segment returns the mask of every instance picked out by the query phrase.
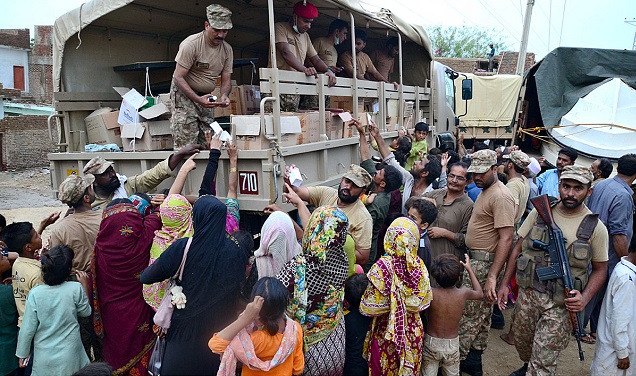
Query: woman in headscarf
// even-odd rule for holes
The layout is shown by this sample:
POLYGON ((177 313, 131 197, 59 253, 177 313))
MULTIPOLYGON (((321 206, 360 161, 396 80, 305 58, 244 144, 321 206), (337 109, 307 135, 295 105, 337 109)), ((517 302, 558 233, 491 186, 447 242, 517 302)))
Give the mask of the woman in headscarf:
POLYGON ((294 225, 289 215, 281 211, 273 211, 264 223, 261 230, 261 240, 259 249, 254 253, 256 266, 258 271, 258 278, 269 277, 274 277, 281 269, 285 264, 301 252, 301 247, 297 240, 294 225))
POLYGON ((368 274, 369 284, 360 304, 360 312, 364 315, 373 317, 372 325, 365 340, 364 352, 367 356, 372 376, 397 375, 419 375, 421 367, 424 330, 419 313, 428 307, 432 299, 432 295, 427 270, 423 262, 417 255, 420 237, 417 225, 410 218, 402 217, 393 221, 387 230, 384 240, 385 254, 373 265, 368 274))
POLYGON ((158 213, 151 213, 144 218, 128 199, 116 199, 104 210, 99 232, 96 241, 91 267, 93 286, 94 321, 96 334, 103 338, 103 351, 105 361, 113 367, 116 375, 126 374, 143 375, 147 373, 148 362, 155 340, 155 335, 152 330, 154 312, 145 302, 142 295, 142 286, 138 275, 147 267, 149 260, 149 252, 155 231, 161 228, 161 220, 158 213))
MULTIPOLYGON (((150 258, 149 265, 153 264, 168 247, 178 239, 191 237, 193 233, 192 218, 192 206, 186 198, 180 194, 169 194, 160 206, 159 211, 162 223, 162 228, 156 231, 150 251, 150 258)), ((164 295, 165 291, 169 284, 169 278, 163 281, 149 285, 144 285, 143 294, 145 301, 156 311, 159 307, 164 295)))
MULTIPOLYGON (((213 196, 206 195, 199 198, 193 206, 193 222, 194 232, 184 267, 181 285, 187 300, 184 309, 175 309, 172 315, 171 325, 166 335, 166 346, 162 366, 162 374, 168 375, 181 374, 216 374, 220 363, 220 357, 209 350, 207 345, 208 341, 214 334, 228 325, 237 317, 240 286, 245 277, 246 256, 236 240, 225 231, 226 206, 213 196)), ((140 275, 141 282, 148 284, 158 282, 174 276, 180 265, 188 239, 180 239, 175 242, 150 266, 140 275)))
POLYGON ((330 206, 316 208, 309 219, 302 241, 302 253, 286 264, 276 277, 293 293, 287 315, 302 325, 306 349, 305 354, 305 370, 303 375, 342 375, 345 357, 345 327, 342 306, 344 294, 344 284, 348 274, 348 263, 347 256, 343 248, 347 236, 348 220, 346 216, 340 209, 330 206))

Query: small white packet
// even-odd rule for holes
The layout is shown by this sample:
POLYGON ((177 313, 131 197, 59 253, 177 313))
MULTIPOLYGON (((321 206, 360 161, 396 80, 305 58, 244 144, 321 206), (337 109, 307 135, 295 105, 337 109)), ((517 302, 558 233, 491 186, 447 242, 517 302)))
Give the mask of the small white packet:
POLYGON ((289 169, 290 174, 289 177, 290 182, 292 185, 298 187, 302 185, 303 179, 299 169, 294 165, 291 165, 289 169))
POLYGON ((232 143, 232 139, 230 135, 227 131, 223 130, 221 133, 220 138, 221 141, 230 143, 230 144, 232 143))
POLYGON ((215 121, 211 123, 210 126, 214 132, 215 135, 219 133, 223 132, 223 130, 219 124, 219 123, 215 121))
POLYGON ((342 112, 337 115, 342 119, 343 122, 348 122, 352 120, 353 119, 350 113, 348 112, 342 112))

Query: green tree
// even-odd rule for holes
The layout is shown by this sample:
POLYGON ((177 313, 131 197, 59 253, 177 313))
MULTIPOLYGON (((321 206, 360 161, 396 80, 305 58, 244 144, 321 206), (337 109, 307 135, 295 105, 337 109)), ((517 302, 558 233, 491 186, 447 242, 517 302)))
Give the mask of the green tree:
POLYGON ((437 26, 430 27, 427 31, 436 57, 469 58, 485 57, 489 49, 489 44, 493 43, 497 55, 500 51, 509 50, 510 46, 506 38, 494 29, 490 29, 473 26, 437 26))

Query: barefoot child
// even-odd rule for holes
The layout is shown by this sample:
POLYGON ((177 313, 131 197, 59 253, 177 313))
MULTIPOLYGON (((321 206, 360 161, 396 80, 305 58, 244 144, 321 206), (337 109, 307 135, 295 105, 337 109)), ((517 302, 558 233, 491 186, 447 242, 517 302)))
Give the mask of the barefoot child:
POLYGON ((238 319, 221 331, 215 334, 208 343, 209 347, 214 353, 223 354, 220 367, 217 375, 235 375, 236 361, 243 363, 242 376, 259 375, 300 375, 304 368, 303 341, 303 334, 300 325, 286 316, 285 311, 288 301, 288 291, 280 281, 272 277, 262 277, 254 286, 252 293, 252 299, 238 319))
POLYGON ((423 368, 423 375, 434 376, 438 375, 438 368, 442 369, 442 375, 459 375, 459 347, 458 328, 466 300, 475 300, 483 298, 482 289, 470 265, 468 255, 465 256, 465 262, 460 262, 454 254, 442 254, 434 259, 430 274, 435 278, 440 288, 433 288, 433 300, 427 311, 428 324, 424 349, 423 368), (457 284, 462 274, 464 268, 470 276, 473 289, 463 288, 458 288, 457 284))

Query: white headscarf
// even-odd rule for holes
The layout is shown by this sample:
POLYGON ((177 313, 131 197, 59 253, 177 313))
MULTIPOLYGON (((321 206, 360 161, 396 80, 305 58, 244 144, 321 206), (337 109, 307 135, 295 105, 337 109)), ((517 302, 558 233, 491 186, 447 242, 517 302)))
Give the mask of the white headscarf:
POLYGON ((290 216, 283 212, 277 211, 272 213, 262 226, 261 233, 261 241, 259 249, 254 253, 258 272, 258 278, 267 277, 275 277, 282 267, 289 261, 301 252, 301 247, 297 239, 293 223, 290 216))

